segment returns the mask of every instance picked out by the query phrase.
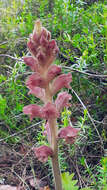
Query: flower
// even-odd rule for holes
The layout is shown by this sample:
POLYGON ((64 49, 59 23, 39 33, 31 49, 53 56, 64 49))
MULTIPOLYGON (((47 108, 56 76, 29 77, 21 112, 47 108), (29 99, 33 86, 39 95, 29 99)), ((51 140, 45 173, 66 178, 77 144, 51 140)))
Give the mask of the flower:
POLYGON ((37 86, 37 87, 44 88, 45 88, 46 84, 46 82, 44 78, 40 76, 40 74, 36 72, 37 73, 32 73, 34 74, 30 75, 26 82, 26 86, 30 89, 32 89, 37 86))
POLYGON ((35 155, 38 159, 40 161, 44 163, 48 160, 48 157, 53 155, 53 152, 51 148, 45 145, 43 145, 37 148, 33 148, 34 153, 35 155))
POLYGON ((44 102, 45 102, 45 90, 43 88, 37 87, 33 87, 32 89, 29 85, 29 88, 30 90, 28 94, 32 94, 36 96, 36 97, 40 99, 44 102))
POLYGON ((71 88, 70 85, 71 80, 72 82, 72 77, 71 73, 67 73, 69 74, 62 74, 55 79, 52 84, 51 89, 53 95, 57 93, 60 89, 66 87, 67 88, 71 88))
POLYGON ((43 118, 43 116, 41 110, 41 106, 39 106, 35 104, 31 104, 26 106, 23 108, 24 115, 25 114, 31 115, 30 116, 30 120, 31 120, 36 117, 43 118))
POLYGON ((68 103, 71 98, 71 95, 66 92, 62 92, 60 93, 59 93, 55 102, 56 106, 58 111, 63 111, 61 110, 65 107, 68 107, 69 105, 69 103, 68 103))
POLYGON ((77 138, 78 132, 81 130, 78 128, 74 128, 70 126, 63 128, 61 128, 58 133, 58 138, 64 138, 67 143, 69 144, 73 144, 74 143, 76 138, 77 138))
POLYGON ((38 72, 38 66, 37 59, 35 59, 31 56, 27 56, 29 57, 23 57, 24 61, 26 65, 30 66, 31 70, 36 72, 37 70, 38 72))
POLYGON ((56 65, 51 65, 48 70, 47 74, 47 78, 48 82, 49 82, 54 79, 57 75, 61 73, 61 67, 60 67, 56 65))
POLYGON ((55 104, 49 102, 45 105, 44 106, 42 109, 42 113, 45 119, 51 119, 59 117, 59 113, 56 108, 55 104))

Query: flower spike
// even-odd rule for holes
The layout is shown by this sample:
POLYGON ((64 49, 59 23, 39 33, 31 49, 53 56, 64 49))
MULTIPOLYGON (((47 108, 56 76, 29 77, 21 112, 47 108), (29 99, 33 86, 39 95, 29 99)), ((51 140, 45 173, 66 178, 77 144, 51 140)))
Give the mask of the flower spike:
POLYGON ((70 126, 63 128, 58 131, 57 123, 57 119, 60 115, 60 113, 64 107, 69 107, 69 100, 71 100, 71 95, 66 92, 62 92, 58 94, 55 102, 53 96, 59 91, 63 88, 71 88, 70 84, 72 81, 72 77, 71 73, 65 74, 61 74, 61 67, 53 64, 59 49, 55 40, 51 38, 51 34, 46 28, 42 27, 40 20, 37 20, 35 24, 33 32, 30 36, 27 46, 31 54, 32 55, 23 58, 26 65, 30 67, 33 72, 28 78, 26 82, 26 85, 29 90, 29 94, 33 94, 38 98, 43 101, 44 105, 40 106, 35 104, 31 104, 24 107, 23 110, 24 114, 30 115, 30 120, 36 117, 38 117, 46 120, 45 130, 43 134, 47 136, 48 143, 50 144, 50 147, 43 145, 39 147, 33 149, 34 153, 38 160, 42 162, 46 162, 49 156, 51 157, 54 176, 55 182, 55 190, 62 190, 62 184, 61 180, 60 169, 58 159, 58 138, 64 138, 67 143, 72 144, 74 143, 80 129, 75 129, 70 126))

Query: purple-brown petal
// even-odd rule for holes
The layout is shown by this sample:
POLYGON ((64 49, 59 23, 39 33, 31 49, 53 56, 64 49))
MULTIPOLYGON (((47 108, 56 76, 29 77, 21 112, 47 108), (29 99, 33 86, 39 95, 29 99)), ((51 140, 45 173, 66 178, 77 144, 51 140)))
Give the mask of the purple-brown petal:
POLYGON ((47 51, 47 55, 50 55, 48 56, 52 55, 56 56, 56 55, 59 51, 59 49, 55 40, 51 40, 50 42, 49 40, 47 51))
POLYGON ((48 41, 42 34, 40 40, 40 45, 44 47, 45 48, 47 48, 48 44, 48 41))
POLYGON ((55 40, 51 40, 48 45, 50 49, 54 49, 57 45, 55 40))

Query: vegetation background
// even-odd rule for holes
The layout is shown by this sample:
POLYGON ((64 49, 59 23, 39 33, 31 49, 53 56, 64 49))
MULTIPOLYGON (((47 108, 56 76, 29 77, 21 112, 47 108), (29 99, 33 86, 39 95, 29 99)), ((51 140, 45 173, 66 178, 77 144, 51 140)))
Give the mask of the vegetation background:
POLYGON ((32 31, 34 26, 35 21, 38 17, 43 24, 52 34, 52 38, 57 40, 60 52, 54 64, 61 65, 64 73, 71 72, 73 77, 71 95, 72 93, 72 104, 69 110, 65 109, 63 111, 59 122, 61 127, 68 126, 69 122, 81 128, 81 132, 76 145, 65 145, 63 141, 60 145, 60 152, 59 157, 61 165, 61 171, 75 174, 73 179, 76 179, 79 188, 90 186, 92 189, 99 190, 107 190, 107 4, 106 0, 84 0, 86 1, 78 0, 0 0, 0 142, 1 146, 0 161, 0 183, 15 185, 23 183, 24 188, 31 188, 29 182, 26 182, 26 176, 37 176, 48 184, 53 190, 52 173, 50 165, 50 160, 47 164, 43 165, 33 158, 33 155, 31 150, 32 146, 45 143, 45 137, 42 133, 44 129, 44 123, 38 119, 34 119, 32 123, 28 120, 30 119, 22 113, 22 108, 26 105, 40 101, 32 95, 27 96, 28 90, 25 85, 25 81, 30 72, 30 71, 23 61, 23 56, 28 55, 27 42, 29 35, 32 31))

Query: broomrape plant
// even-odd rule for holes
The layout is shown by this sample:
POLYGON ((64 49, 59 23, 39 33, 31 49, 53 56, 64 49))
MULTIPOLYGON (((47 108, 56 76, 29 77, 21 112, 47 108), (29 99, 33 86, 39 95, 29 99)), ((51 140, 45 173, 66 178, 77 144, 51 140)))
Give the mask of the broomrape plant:
POLYGON ((55 183, 55 190, 62 190, 62 186, 60 170, 58 159, 58 139, 64 139, 67 143, 72 144, 74 143, 79 131, 79 129, 69 126, 62 128, 58 130, 57 120, 60 116, 60 112, 62 111, 64 107, 69 107, 69 100, 71 99, 71 95, 66 92, 60 92, 57 96, 56 101, 53 100, 53 96, 58 93, 63 87, 71 89, 70 84, 72 81, 72 77, 71 73, 65 74, 61 74, 61 67, 53 64, 57 54, 59 50, 55 40, 51 40, 51 34, 46 28, 42 27, 40 20, 37 20, 35 24, 33 32, 30 36, 27 46, 31 54, 31 56, 24 57, 25 64, 29 66, 34 73, 30 75, 26 82, 26 85, 29 90, 29 94, 32 94, 39 98, 43 103, 43 106, 32 104, 25 106, 23 109, 24 114, 28 114, 31 120, 36 117, 38 117, 46 120, 46 124, 44 133, 47 137, 48 142, 50 146, 43 145, 39 147, 33 148, 34 154, 38 159, 39 161, 44 162, 48 161, 48 157, 51 157, 54 177, 55 183))

